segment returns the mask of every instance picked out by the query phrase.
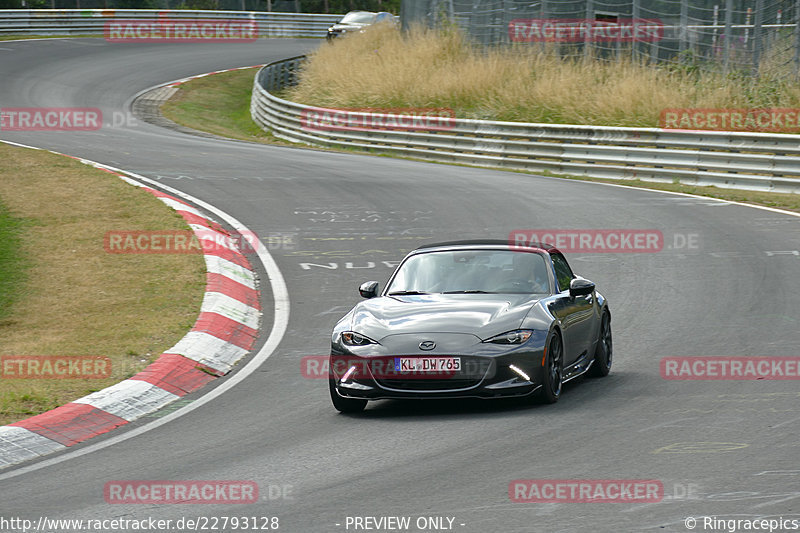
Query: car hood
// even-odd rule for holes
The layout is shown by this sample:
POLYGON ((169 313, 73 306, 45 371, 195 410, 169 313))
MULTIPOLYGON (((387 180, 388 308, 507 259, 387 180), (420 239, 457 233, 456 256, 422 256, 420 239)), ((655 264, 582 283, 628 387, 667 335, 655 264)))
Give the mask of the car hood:
POLYGON ((377 297, 360 303, 353 309, 351 328, 378 341, 389 335, 416 333, 466 333, 475 335, 482 339, 511 330, 518 329, 531 308, 542 296, 526 294, 433 294, 425 295, 377 297))

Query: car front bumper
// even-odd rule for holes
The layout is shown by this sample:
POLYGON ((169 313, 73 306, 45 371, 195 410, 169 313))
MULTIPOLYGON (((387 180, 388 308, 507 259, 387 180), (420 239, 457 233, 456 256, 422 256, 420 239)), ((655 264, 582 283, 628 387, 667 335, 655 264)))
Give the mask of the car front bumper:
MULTIPOLYGON (((372 400, 391 399, 499 398, 528 396, 541 387, 544 375, 542 364, 543 349, 533 350, 515 350, 510 353, 495 355, 453 355, 461 359, 462 371, 433 373, 411 372, 398 372, 395 368, 396 359, 403 357, 418 357, 419 353, 405 356, 368 356, 333 352, 330 357, 330 376, 334 383, 337 393, 342 397, 372 400)), ((435 357, 447 357, 437 353, 435 357)))

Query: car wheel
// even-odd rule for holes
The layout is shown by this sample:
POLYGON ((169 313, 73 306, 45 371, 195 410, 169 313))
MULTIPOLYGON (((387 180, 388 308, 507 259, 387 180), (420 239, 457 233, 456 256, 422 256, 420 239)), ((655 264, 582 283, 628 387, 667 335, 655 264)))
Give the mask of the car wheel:
POLYGON ((542 401, 549 404, 557 402, 561 393, 563 377, 563 345, 559 333, 554 332, 549 342, 545 359, 544 380, 540 396, 542 401))
POLYGON ((591 370, 591 375, 598 377, 603 377, 608 375, 612 366, 613 354, 613 349, 612 334, 610 324, 610 314, 604 311, 601 321, 599 336, 595 349, 594 360, 591 370))
POLYGON ((357 413, 363 411, 367 404, 367 400, 346 398, 341 397, 337 392, 335 387, 335 383, 333 379, 329 379, 329 386, 331 399, 334 406, 339 412, 346 413, 357 413))

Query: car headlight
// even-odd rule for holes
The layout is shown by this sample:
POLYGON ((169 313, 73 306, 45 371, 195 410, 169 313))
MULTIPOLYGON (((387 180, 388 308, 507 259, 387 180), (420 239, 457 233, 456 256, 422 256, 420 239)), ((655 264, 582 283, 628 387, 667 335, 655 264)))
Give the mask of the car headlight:
POLYGON ((377 342, 365 336, 352 331, 346 331, 341 334, 341 340, 344 345, 351 346, 363 346, 373 344, 377 344, 377 342))
POLYGON ((517 345, 525 343, 531 336, 534 330, 514 330, 490 338, 482 341, 486 343, 490 343, 508 345, 517 345))

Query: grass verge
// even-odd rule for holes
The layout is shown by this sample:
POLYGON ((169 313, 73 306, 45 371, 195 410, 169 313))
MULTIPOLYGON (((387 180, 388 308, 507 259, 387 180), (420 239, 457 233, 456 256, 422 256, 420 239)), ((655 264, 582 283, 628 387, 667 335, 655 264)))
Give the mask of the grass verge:
POLYGON ((26 279, 26 268, 28 264, 27 258, 20 253, 23 240, 24 227, 27 221, 23 219, 14 217, 6 206, 0 203, 0 323, 10 315, 13 304, 18 300, 22 293, 26 279))
POLYGON ((181 85, 177 93, 161 106, 161 112, 165 117, 178 123, 195 129, 234 139, 256 142, 269 141, 278 141, 274 136, 264 131, 252 121, 250 114, 250 101, 254 78, 257 68, 222 73, 192 80, 181 85))
POLYGON ((110 379, 8 379, 4 369, 0 377, 0 424, 7 424, 51 409, 117 382, 138 372, 181 338, 192 327, 198 315, 205 287, 205 267, 202 255, 113 255, 104 251, 104 235, 110 230, 163 230, 188 229, 182 218, 158 199, 108 173, 56 154, 0 144, 0 266, 3 299, 0 304, 0 356, 108 356, 112 363, 110 379))

